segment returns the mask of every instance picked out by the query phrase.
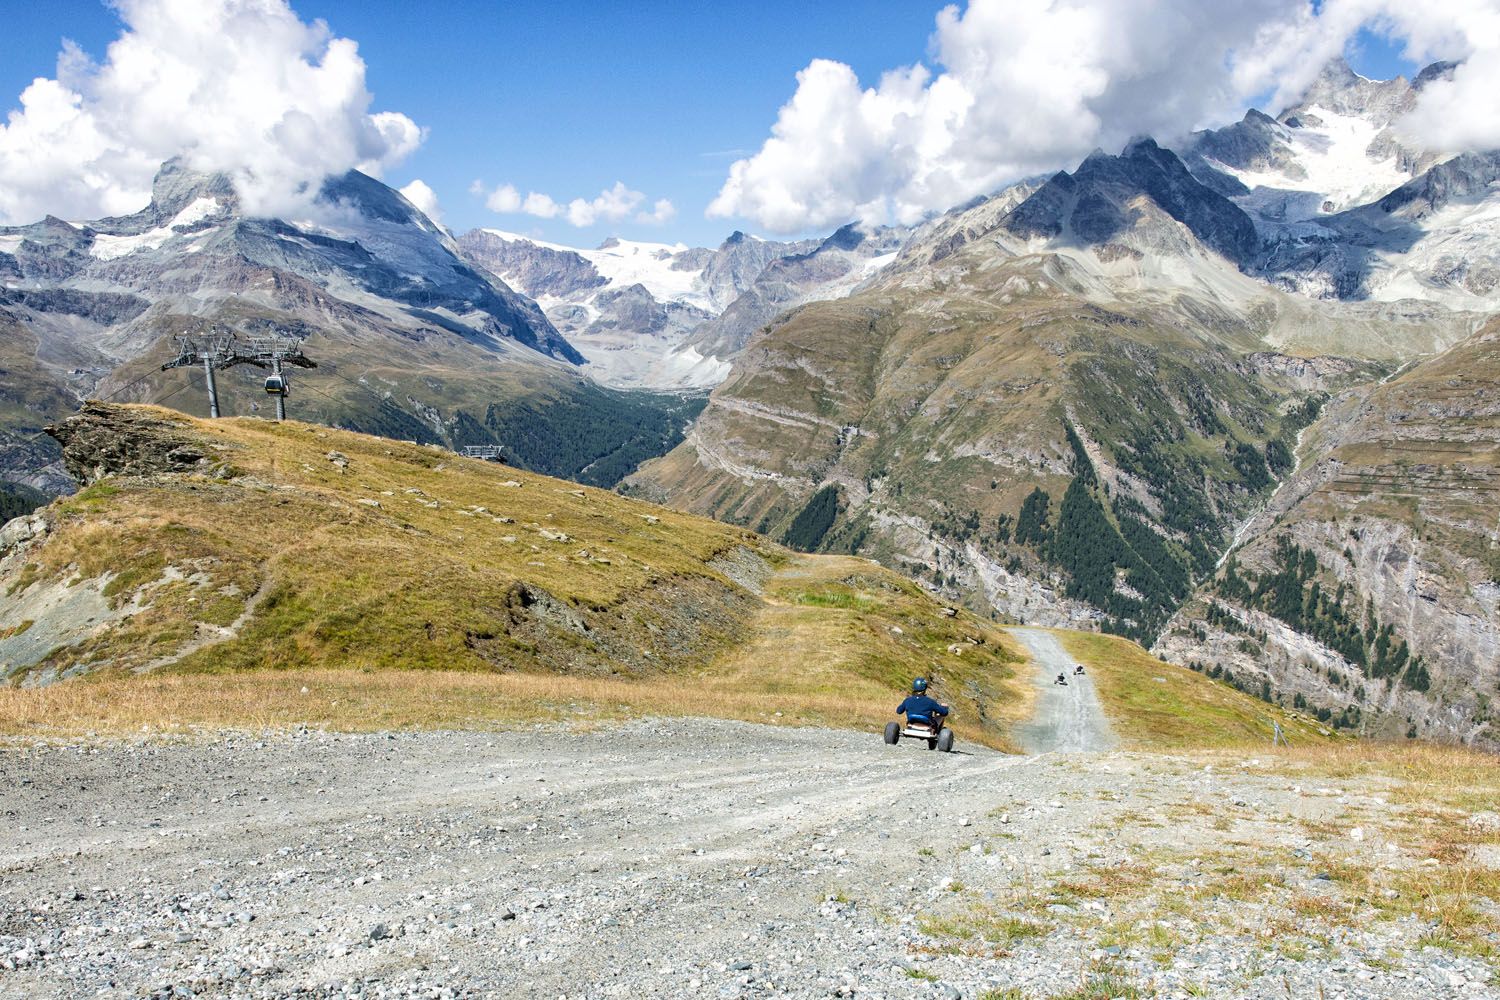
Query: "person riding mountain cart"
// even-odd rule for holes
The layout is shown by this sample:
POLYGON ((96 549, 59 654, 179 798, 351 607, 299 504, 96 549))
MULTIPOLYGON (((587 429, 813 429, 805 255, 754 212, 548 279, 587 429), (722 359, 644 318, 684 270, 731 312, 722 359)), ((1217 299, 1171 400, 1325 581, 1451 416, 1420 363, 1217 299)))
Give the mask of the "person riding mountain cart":
POLYGON ((906 716, 905 726, 898 722, 889 722, 884 731, 884 742, 894 746, 903 737, 924 740, 930 749, 951 752, 953 745, 953 732, 944 726, 951 709, 927 695, 927 680, 919 677, 912 682, 912 694, 899 705, 896 714, 906 716))

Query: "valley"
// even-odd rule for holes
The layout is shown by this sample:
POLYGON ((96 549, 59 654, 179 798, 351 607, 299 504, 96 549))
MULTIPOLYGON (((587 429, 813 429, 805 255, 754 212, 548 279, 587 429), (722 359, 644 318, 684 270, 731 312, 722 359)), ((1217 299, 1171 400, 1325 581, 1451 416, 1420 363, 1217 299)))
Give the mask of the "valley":
POLYGON ((1500 104, 1500 0, 1047 1, 856 5, 341 4, 308 0, 91 0, 15 11, 0 38, 11 93, 0 135, 0 998, 462 1000, 481 997, 932 1000, 1500 1000, 1500 104))
MULTIPOLYGON (((43 427, 93 396, 207 411, 198 369, 156 370, 180 348, 216 335, 287 337, 318 365, 292 377, 294 417, 425 445, 498 447, 511 465, 703 514, 807 550, 868 557, 994 622, 1109 631, 1348 731, 1496 745, 1495 525, 1485 520, 1497 440, 1487 226, 1495 180, 1483 154, 1433 155, 1402 145, 1391 124, 1452 66, 1436 65, 1412 80, 1367 81, 1336 60, 1278 117, 1251 110, 1241 122, 1164 145, 1144 138, 1049 177, 1028 179, 911 228, 844 226, 828 237, 775 241, 736 232, 715 248, 611 239, 590 251, 487 227, 454 236, 393 190, 357 171, 324 182, 313 217, 296 223, 246 217, 232 179, 166 163, 146 210, 77 226, 54 218, 1 232, 0 479, 7 509, 20 513, 78 486, 43 427)), ((260 371, 241 366, 218 374, 226 413, 269 413, 260 371)))
POLYGON ((126 990, 264 996, 459 995, 544 988, 554 992, 823 996, 868 992, 1021 998, 1195 992, 1237 998, 1318 986, 1368 998, 1484 996, 1495 978, 1494 770, 1489 757, 1425 744, 1378 748, 1107 635, 1001 629, 861 557, 795 554, 745 530, 441 450, 290 421, 199 420, 158 408, 93 404, 53 432, 84 490, 4 529, 0 655, 13 682, 0 690, 0 808, 6 812, 0 994, 90 996, 101 980, 126 990), (916 668, 954 710, 957 753, 881 744, 878 733, 916 668), (1046 725, 1047 682, 1059 661, 1086 665, 1072 704, 1046 725), (1077 721, 1090 712, 1110 734, 1108 750, 1077 721), (1273 722, 1292 745, 1270 746, 1273 722))
POLYGON ((919 227, 892 263, 847 298, 802 306, 752 340, 680 445, 626 479, 622 491, 757 529, 806 550, 863 552, 996 620, 1120 633, 1273 703, 1309 710, 1337 727, 1392 739, 1427 737, 1497 746, 1489 705, 1497 694, 1492 567, 1496 528, 1485 515, 1500 427, 1489 398, 1493 303, 1483 287, 1427 261, 1413 247, 1438 245, 1454 212, 1487 213, 1495 195, 1479 158, 1427 156, 1402 148, 1387 127, 1444 68, 1437 65, 1416 80, 1368 81, 1335 62, 1277 119, 1254 110, 1239 124, 1166 147, 1146 138, 1043 180, 1025 182, 919 227), (1284 592, 1281 612, 1267 612, 1273 572, 1288 572, 1293 537, 1311 538, 1313 517, 1329 551, 1284 592), (1402 249, 1370 234, 1406 228, 1402 249), (1314 276, 1335 265, 1350 270, 1327 285, 1314 276), (1382 539, 1361 558, 1348 540, 1382 539), (1313 620, 1336 617, 1346 640, 1313 620), (1349 434, 1368 443, 1362 452, 1340 446, 1349 434), (1291 246, 1319 262, 1290 264, 1291 246), (1317 611, 1326 593, 1342 610, 1317 611), (1246 558, 1259 576, 1241 583, 1246 558), (1219 599, 1236 594, 1243 614, 1219 599))

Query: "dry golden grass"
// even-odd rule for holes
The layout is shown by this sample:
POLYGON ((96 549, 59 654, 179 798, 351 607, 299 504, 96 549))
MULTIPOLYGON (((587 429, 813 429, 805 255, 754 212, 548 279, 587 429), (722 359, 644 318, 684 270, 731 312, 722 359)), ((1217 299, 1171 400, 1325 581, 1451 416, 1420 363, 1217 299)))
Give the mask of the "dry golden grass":
POLYGON ((160 673, 128 678, 114 677, 57 684, 38 689, 0 688, 0 726, 10 734, 71 736, 87 732, 121 735, 145 729, 153 731, 286 728, 300 725, 342 731, 401 729, 464 729, 565 720, 609 720, 647 716, 702 716, 796 725, 860 726, 874 717, 889 698, 824 691, 800 692, 795 698, 769 697, 763 689, 737 689, 731 683, 703 683, 700 677, 606 678, 523 672, 486 674, 459 672, 321 669, 235 672, 230 674, 160 673))
POLYGON ((1500 766, 1495 755, 1464 748, 1419 742, 1399 743, 1346 742, 1328 746, 1279 748, 1271 758, 1307 775, 1336 779, 1376 776, 1391 780, 1396 793, 1418 803, 1441 803, 1459 809, 1495 809, 1500 800, 1500 766))
POLYGON ((1273 734, 1270 720, 1277 720, 1294 746, 1328 747, 1334 740, 1315 720, 1280 709, 1188 669, 1159 661, 1133 642, 1116 636, 1058 630, 1054 633, 1069 653, 1088 667, 1105 711, 1128 747, 1148 750, 1250 747, 1269 748, 1273 734))
POLYGON ((921 588, 865 559, 793 555, 753 533, 558 480, 461 458, 438 450, 307 425, 249 420, 200 421, 148 407, 115 408, 142 433, 186 437, 222 466, 220 474, 105 480, 52 507, 55 531, 11 582, 16 589, 110 576, 104 593, 118 604, 139 596, 141 610, 78 645, 55 650, 41 667, 91 667, 90 677, 38 689, 0 689, 0 733, 120 732, 146 726, 271 726, 303 723, 340 728, 486 725, 535 718, 697 715, 877 728, 889 719, 914 675, 929 675, 939 696, 954 704, 960 737, 1008 748, 1007 727, 1027 713, 1030 686, 1015 681, 1016 647, 1000 630, 966 612, 949 619, 921 588), (773 573, 758 596, 733 583, 731 565, 758 566, 773 573), (251 594, 261 597, 235 635, 205 645, 193 641, 239 619, 251 594))

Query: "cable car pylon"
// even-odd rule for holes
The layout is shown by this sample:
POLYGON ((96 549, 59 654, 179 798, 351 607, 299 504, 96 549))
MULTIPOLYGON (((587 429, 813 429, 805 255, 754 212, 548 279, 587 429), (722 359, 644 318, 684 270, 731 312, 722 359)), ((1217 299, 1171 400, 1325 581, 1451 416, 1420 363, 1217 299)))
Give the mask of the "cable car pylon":
POLYGON ((163 372, 180 367, 202 364, 204 371, 209 402, 210 417, 215 419, 221 416, 215 376, 216 369, 228 367, 236 356, 233 335, 216 328, 205 333, 201 338, 183 334, 175 338, 178 348, 178 356, 160 366, 163 372))
POLYGON ((286 419, 286 399, 289 394, 290 383, 282 366, 287 364, 303 368, 317 368, 316 364, 302 352, 300 340, 272 336, 264 338, 252 338, 243 361, 271 371, 263 383, 266 393, 275 397, 276 419, 281 421, 286 419))
POLYGON ((161 371, 198 364, 203 365, 208 391, 211 419, 221 416, 214 372, 246 363, 270 372, 263 383, 266 393, 276 398, 276 420, 286 420, 286 399, 289 394, 289 381, 283 365, 312 369, 318 365, 303 353, 300 342, 294 338, 276 336, 251 338, 247 344, 239 343, 232 332, 214 328, 200 336, 182 335, 177 336, 178 356, 162 365, 161 371))

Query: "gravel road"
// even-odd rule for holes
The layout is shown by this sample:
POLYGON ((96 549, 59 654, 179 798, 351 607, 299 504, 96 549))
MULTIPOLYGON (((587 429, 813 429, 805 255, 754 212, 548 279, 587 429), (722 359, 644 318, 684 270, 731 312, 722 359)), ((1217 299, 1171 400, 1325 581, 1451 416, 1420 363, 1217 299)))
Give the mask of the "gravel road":
MULTIPOLYGON (((1213 803, 1172 826, 1170 841, 1194 852, 1234 835, 1281 859, 1309 846, 1292 816, 1327 822, 1369 796, 1343 788, 1312 794, 1251 766, 1229 774, 1135 754, 1010 757, 971 747, 945 755, 859 733, 678 720, 588 731, 339 735, 311 731, 191 741, 0 747, 0 997, 158 996, 959 997, 1015 987, 1024 998, 1054 996, 1109 968, 1171 996, 1262 997, 1492 997, 1483 964, 1427 948, 1393 961, 1424 929, 1399 923, 1345 934, 1298 960, 1266 954, 1254 931, 1184 933, 1182 952, 1167 962, 1107 935, 1121 901, 1056 903, 1027 910, 1038 931, 1006 947, 975 947, 926 919, 985 911, 1009 899, 1050 900, 1049 886, 1094 864, 1121 865, 1155 838, 1174 803, 1213 803)), ((1211 928, 1212 902, 1190 924, 1211 928)))
POLYGON ((1075 676, 1074 671, 1077 661, 1068 655, 1054 635, 1042 629, 1014 628, 1009 631, 1027 647, 1034 661, 1033 680, 1039 692, 1035 717, 1019 729, 1020 744, 1030 753, 1059 752, 1073 753, 1109 750, 1116 746, 1109 723, 1103 712, 1090 676, 1075 676), (1059 685, 1054 682, 1058 674, 1066 675, 1068 685, 1059 685))

